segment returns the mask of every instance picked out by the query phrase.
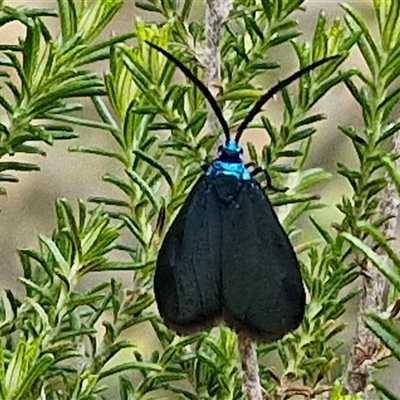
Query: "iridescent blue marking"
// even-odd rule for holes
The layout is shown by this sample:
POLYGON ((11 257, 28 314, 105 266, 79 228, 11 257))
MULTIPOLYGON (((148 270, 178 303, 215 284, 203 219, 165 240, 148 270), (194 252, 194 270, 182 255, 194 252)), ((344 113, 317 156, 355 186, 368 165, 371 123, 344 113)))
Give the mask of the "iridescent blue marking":
POLYGON ((214 177, 221 175, 228 175, 233 176, 240 180, 250 180, 251 178, 250 173, 245 166, 242 159, 242 149, 234 140, 230 140, 228 143, 224 143, 224 145, 220 148, 217 159, 211 163, 206 173, 207 176, 214 177))

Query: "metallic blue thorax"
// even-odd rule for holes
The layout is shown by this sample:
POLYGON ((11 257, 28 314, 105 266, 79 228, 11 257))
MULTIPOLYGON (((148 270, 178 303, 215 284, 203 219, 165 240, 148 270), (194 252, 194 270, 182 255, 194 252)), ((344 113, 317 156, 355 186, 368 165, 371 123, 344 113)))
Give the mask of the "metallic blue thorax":
POLYGON ((214 177, 221 175, 228 175, 233 176, 240 180, 250 180, 251 176, 249 172, 245 166, 242 159, 242 154, 243 152, 241 148, 233 139, 228 142, 220 147, 217 159, 211 163, 206 173, 207 176, 214 177))

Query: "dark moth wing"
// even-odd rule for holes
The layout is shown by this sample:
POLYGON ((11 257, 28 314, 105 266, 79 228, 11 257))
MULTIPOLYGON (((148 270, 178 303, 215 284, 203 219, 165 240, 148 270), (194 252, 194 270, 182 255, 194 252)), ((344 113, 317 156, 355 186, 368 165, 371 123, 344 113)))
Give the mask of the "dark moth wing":
POLYGON ((220 267, 221 235, 221 216, 212 186, 206 176, 202 176, 193 188, 166 235, 158 256, 154 280, 154 290, 159 311, 167 326, 182 334, 186 334, 212 326, 216 319, 222 315, 221 300, 221 271, 220 267))
POLYGON ((221 215, 222 237, 220 250, 222 270, 222 297, 224 318, 228 324, 237 330, 246 333, 249 337, 265 341, 272 341, 280 338, 300 325, 304 314, 305 302, 305 294, 298 262, 293 249, 267 197, 257 183, 252 180, 240 180, 226 175, 215 178, 215 188, 217 192, 221 215))
POLYGON ((229 325, 255 339, 266 341, 276 340, 299 325, 303 317, 305 304, 305 295, 297 260, 292 247, 268 199, 254 180, 240 180, 232 176, 220 175, 216 177, 202 176, 194 187, 170 228, 162 245, 157 262, 154 284, 156 298, 159 310, 167 326, 181 333, 188 333, 211 326, 222 316, 229 325))

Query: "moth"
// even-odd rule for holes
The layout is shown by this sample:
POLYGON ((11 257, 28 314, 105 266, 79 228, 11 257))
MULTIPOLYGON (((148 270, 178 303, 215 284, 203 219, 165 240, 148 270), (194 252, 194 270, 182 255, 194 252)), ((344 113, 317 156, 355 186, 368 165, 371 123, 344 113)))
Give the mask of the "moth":
POLYGON ((217 157, 206 169, 203 175, 198 179, 165 236, 158 255, 154 279, 154 292, 159 311, 167 326, 181 334, 189 334, 212 326, 222 321, 235 330, 243 333, 252 339, 268 342, 276 340, 298 327, 303 319, 305 307, 305 293, 298 261, 292 246, 272 207, 268 198, 243 161, 243 151, 239 143, 242 133, 268 100, 290 83, 319 66, 340 56, 329 57, 316 62, 295 73, 272 88, 259 99, 237 129, 234 139, 231 139, 229 127, 217 102, 207 88, 185 65, 166 50, 152 43, 146 43, 176 65, 202 92, 212 107, 222 127, 225 137, 224 142, 219 148, 217 157))

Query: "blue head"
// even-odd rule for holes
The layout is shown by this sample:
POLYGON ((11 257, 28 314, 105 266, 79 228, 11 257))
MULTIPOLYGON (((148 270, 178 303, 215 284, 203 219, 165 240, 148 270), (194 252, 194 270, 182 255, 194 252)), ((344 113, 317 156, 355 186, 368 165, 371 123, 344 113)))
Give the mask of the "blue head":
POLYGON ((233 176, 240 180, 250 180, 251 176, 249 172, 245 166, 242 159, 243 150, 235 140, 229 140, 219 147, 218 152, 218 157, 209 167, 206 173, 207 176, 213 177, 221 175, 228 175, 233 176))

